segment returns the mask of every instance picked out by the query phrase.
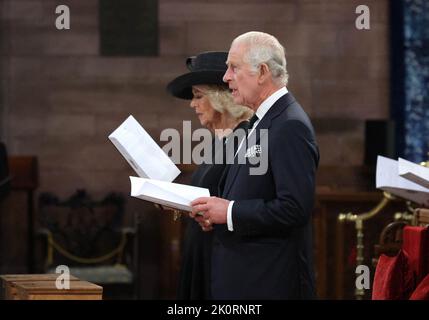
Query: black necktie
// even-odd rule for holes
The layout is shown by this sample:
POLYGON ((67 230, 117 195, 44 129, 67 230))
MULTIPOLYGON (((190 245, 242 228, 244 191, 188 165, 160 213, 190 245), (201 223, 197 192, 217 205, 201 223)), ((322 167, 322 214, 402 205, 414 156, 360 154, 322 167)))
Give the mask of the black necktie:
POLYGON ((251 130, 255 122, 259 119, 257 115, 256 114, 255 112, 254 115, 250 118, 248 126, 248 129, 251 130))
MULTIPOLYGON (((256 112, 250 119, 247 123, 240 123, 239 127, 245 130, 247 134, 242 138, 247 140, 247 136, 250 131, 255 123, 258 119, 256 112), (246 131, 249 130, 249 132, 246 131)), ((220 197, 221 196, 222 196, 226 180, 227 175, 231 165, 227 165, 220 179, 218 187, 220 197)), ((235 157, 235 155, 237 151, 240 141, 233 139, 232 144, 233 142, 233 160, 235 157)), ((225 153, 224 160, 226 164, 226 151, 225 153)), ((227 141, 224 145, 228 143, 227 141)))

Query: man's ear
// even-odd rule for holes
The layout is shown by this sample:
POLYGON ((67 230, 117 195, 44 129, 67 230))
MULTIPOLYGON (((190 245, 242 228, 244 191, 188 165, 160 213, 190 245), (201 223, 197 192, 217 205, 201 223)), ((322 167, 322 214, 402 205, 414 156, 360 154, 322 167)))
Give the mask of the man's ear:
POLYGON ((264 83, 267 79, 271 78, 271 72, 269 69, 267 64, 263 63, 259 66, 259 72, 258 83, 260 84, 264 83))

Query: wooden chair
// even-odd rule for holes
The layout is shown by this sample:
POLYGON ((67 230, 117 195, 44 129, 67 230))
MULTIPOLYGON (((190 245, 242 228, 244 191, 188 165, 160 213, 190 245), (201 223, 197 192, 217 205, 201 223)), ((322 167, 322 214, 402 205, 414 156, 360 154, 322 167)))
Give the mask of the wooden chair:
POLYGON ((381 254, 384 254, 388 256, 394 256, 398 253, 402 246, 403 239, 402 234, 403 228, 409 223, 405 221, 394 221, 385 226, 382 231, 379 238, 379 242, 374 245, 374 256, 372 260, 373 267, 377 267, 378 259, 381 254))
POLYGON ((403 231, 404 227, 408 225, 415 226, 429 226, 429 209, 416 208, 418 209, 410 210, 415 213, 412 215, 403 213, 398 215, 398 217, 395 217, 395 221, 390 223, 384 227, 380 235, 378 243, 374 245, 374 256, 372 260, 373 266, 375 267, 378 261, 378 257, 382 254, 384 254, 391 257, 396 256, 402 247, 403 243, 403 231), (407 219, 403 220, 399 219, 399 215, 403 217, 407 215, 407 219))
POLYGON ((421 208, 419 208, 415 210, 416 225, 425 226, 429 225, 429 209, 421 208))
POLYGON ((55 273, 55 268, 59 265, 65 265, 69 267, 71 275, 83 280, 100 285, 104 288, 104 298, 137 298, 138 261, 137 229, 134 225, 130 227, 124 227, 124 212, 125 198, 119 194, 111 193, 100 201, 95 201, 83 190, 79 190, 66 201, 61 201, 53 193, 44 193, 39 196, 38 205, 40 227, 38 233, 44 240, 45 246, 43 271, 47 273, 55 273), (127 293, 118 297, 117 292, 127 293))

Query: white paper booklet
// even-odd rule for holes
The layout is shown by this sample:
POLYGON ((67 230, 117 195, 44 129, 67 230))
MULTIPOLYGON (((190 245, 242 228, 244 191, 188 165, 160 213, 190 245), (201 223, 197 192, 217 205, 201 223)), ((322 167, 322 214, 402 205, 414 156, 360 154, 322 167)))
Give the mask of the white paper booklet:
POLYGON ((173 208, 185 211, 191 211, 190 202, 200 197, 209 197, 210 193, 208 189, 181 184, 174 183, 130 176, 131 186, 131 196, 173 208))
POLYGON ((426 188, 429 188, 429 168, 406 160, 401 158, 398 159, 399 169, 399 175, 426 188))
POLYGON ((429 189, 426 188, 407 179, 400 176, 399 174, 398 161, 381 156, 377 156, 376 181, 376 187, 383 190, 405 199, 410 200, 418 204, 429 205, 429 189))
POLYGON ((108 136, 111 141, 140 177, 154 179, 171 182, 181 173, 177 167, 158 145, 131 114, 114 132, 108 136))

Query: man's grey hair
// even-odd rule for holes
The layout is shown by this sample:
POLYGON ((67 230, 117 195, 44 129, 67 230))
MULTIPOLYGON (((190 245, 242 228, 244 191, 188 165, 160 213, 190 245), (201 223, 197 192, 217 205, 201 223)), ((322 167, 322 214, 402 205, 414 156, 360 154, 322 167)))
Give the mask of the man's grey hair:
POLYGON ((268 67, 272 74, 273 81, 279 85, 287 85, 289 76, 286 68, 287 64, 285 54, 285 49, 275 37, 269 34, 262 32, 253 31, 242 34, 233 40, 232 44, 241 44, 246 45, 247 49, 243 58, 245 62, 249 64, 254 70, 256 72, 261 64, 265 63, 268 67))

